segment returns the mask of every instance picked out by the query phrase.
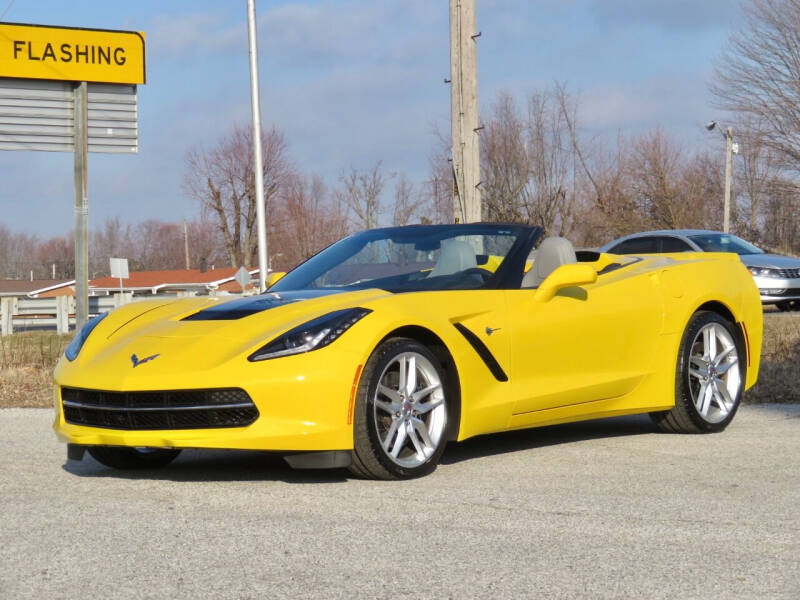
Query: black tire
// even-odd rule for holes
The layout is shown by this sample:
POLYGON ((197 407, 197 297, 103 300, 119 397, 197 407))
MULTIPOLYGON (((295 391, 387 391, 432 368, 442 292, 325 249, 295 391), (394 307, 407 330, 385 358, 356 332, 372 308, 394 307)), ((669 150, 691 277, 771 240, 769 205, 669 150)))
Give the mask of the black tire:
MULTIPOLYGON (((743 393, 746 374, 746 356, 742 337, 735 325, 717 313, 705 311, 699 311, 692 316, 683 334, 678 354, 675 381, 675 405, 671 410, 650 413, 651 418, 662 431, 670 433, 712 433, 724 430, 733 419, 738 409, 743 393), (722 327, 733 342, 737 360, 728 370, 738 369, 738 387, 735 396, 731 396, 733 406, 727 407, 727 414, 722 416, 722 408, 714 393, 712 399, 717 405, 717 419, 711 419, 703 416, 694 401, 693 396, 701 385, 700 380, 694 381, 689 373, 692 350, 703 330, 710 325, 716 325, 722 327)), ((731 372, 728 378, 737 374, 731 372)), ((705 409, 710 413, 710 408, 705 409)))
POLYGON ((777 302, 775 306, 781 311, 783 312, 787 312, 793 310, 792 301, 787 300, 783 301, 777 302))
MULTIPOLYGON (((448 395, 448 385, 445 372, 436 356, 427 347, 412 339, 406 338, 391 338, 377 347, 366 364, 359 381, 354 411, 354 446, 350 471, 359 478, 390 480, 415 478, 426 475, 434 471, 446 445, 448 427, 447 420, 447 402, 453 401, 448 395), (414 466, 404 466, 397 463, 400 457, 394 460, 381 444, 380 420, 387 418, 377 416, 375 402, 381 377, 386 377, 391 365, 402 355, 410 352, 428 360, 428 367, 433 367, 440 382, 443 398, 440 402, 442 409, 436 409, 437 426, 441 428, 435 444, 430 447, 431 453, 422 464, 414 466)), ((404 444, 402 449, 407 453, 412 450, 404 444)), ((433 409, 427 419, 434 419, 433 409)), ((395 417, 389 417, 391 424, 395 417)), ((432 392, 428 399, 434 398, 432 392)))
POLYGON ((122 470, 159 468, 165 466, 171 462, 180 454, 181 450, 177 449, 142 449, 127 447, 97 446, 88 447, 89 454, 96 460, 102 464, 109 467, 122 470))

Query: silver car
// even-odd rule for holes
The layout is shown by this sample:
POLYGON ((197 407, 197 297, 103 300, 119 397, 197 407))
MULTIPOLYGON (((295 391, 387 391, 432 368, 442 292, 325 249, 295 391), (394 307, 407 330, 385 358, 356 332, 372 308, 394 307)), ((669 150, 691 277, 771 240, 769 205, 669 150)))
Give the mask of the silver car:
POLYGON ((720 232, 705 230, 686 229, 652 231, 633 234, 619 238, 602 246, 599 251, 617 254, 651 254, 656 253, 705 251, 710 252, 732 252, 738 254, 742 261, 753 275, 764 304, 775 304, 780 310, 800 310, 800 259, 767 253, 737 236, 720 232))

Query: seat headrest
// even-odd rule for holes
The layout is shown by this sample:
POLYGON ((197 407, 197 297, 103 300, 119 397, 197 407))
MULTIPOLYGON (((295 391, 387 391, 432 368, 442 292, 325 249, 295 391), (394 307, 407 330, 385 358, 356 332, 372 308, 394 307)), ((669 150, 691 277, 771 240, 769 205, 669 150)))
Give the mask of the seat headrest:
POLYGON ((563 264, 569 264, 577 262, 576 253, 570 241, 562 237, 549 237, 542 242, 535 254, 535 258, 532 267, 523 278, 521 287, 526 288, 538 287, 547 277, 550 273, 563 264))
POLYGON ((451 240, 442 243, 440 255, 434 267, 428 276, 433 277, 452 274, 457 272, 476 267, 477 263, 475 252, 472 246, 467 241, 451 240))

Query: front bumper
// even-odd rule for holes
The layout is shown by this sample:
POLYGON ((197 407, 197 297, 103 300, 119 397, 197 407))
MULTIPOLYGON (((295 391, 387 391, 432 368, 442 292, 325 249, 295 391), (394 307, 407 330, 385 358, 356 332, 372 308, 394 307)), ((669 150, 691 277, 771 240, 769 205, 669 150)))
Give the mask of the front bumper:
POLYGON ((800 300, 800 278, 779 278, 754 276, 755 282, 758 288, 762 303, 769 304, 791 300, 800 300))
POLYGON ((56 370, 55 409, 54 429, 59 441, 87 446, 98 445, 169 448, 243 449, 275 451, 308 451, 349 450, 353 448, 352 415, 350 405, 352 383, 358 361, 356 356, 343 357, 341 351, 335 359, 342 368, 324 368, 327 348, 312 353, 256 363, 243 363, 234 369, 221 367, 207 372, 143 378, 138 385, 131 385, 131 380, 115 386, 107 375, 60 364, 56 370), (179 390, 230 387, 244 388, 258 410, 258 418, 250 425, 242 427, 187 429, 130 430, 80 425, 66 422, 61 390, 65 387, 123 392, 144 392, 150 390, 179 390), (344 364, 354 367, 345 374, 344 364), (188 381, 193 382, 191 388, 184 384, 188 381))

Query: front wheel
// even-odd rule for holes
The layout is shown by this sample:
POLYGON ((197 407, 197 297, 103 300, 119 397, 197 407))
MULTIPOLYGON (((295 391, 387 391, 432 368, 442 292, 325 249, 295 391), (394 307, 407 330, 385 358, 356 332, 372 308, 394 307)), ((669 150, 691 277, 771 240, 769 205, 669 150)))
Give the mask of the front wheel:
POLYGON ((651 414, 654 421, 663 431, 678 433, 705 433, 721 431, 732 421, 741 400, 745 379, 745 366, 741 359, 744 355, 741 339, 734 329, 735 325, 716 313, 702 311, 694 314, 686 328, 681 343, 676 371, 675 406, 670 410, 651 414))
POLYGON ((88 447, 89 454, 96 460, 106 466, 117 469, 134 469, 157 468, 165 466, 171 462, 182 452, 177 449, 162 449, 146 448, 99 446, 88 447))
POLYGON ((448 390, 445 374, 436 356, 426 347, 414 340, 403 338, 393 338, 381 344, 367 362, 358 385, 354 419, 354 444, 351 471, 361 477, 379 479, 405 479, 426 475, 434 470, 446 444, 448 390))

